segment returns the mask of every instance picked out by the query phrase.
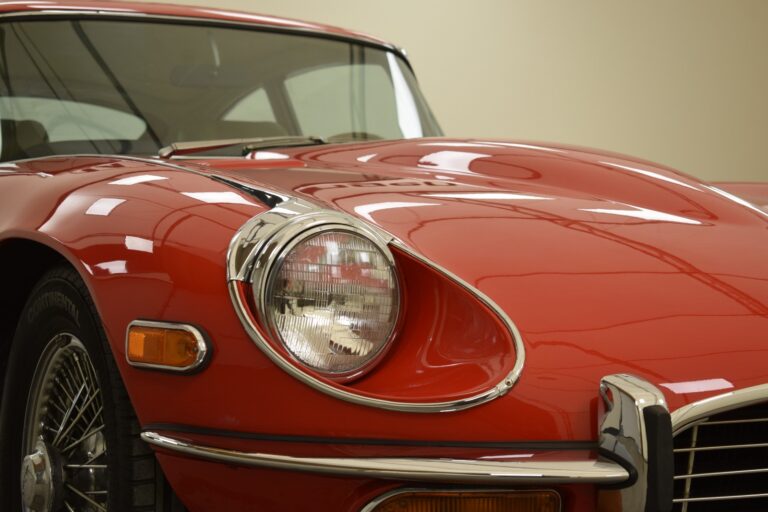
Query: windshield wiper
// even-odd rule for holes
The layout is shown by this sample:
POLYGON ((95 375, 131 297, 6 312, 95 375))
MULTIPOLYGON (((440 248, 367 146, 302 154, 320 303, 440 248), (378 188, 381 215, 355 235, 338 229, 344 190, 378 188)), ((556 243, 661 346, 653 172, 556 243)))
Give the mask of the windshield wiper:
POLYGON ((283 136, 279 137, 245 138, 196 141, 176 142, 164 147, 159 150, 158 155, 161 158, 167 159, 175 156, 214 150, 234 146, 244 146, 241 153, 244 155, 254 150, 282 147, 302 146, 326 144, 328 143, 324 138, 313 136, 283 136))

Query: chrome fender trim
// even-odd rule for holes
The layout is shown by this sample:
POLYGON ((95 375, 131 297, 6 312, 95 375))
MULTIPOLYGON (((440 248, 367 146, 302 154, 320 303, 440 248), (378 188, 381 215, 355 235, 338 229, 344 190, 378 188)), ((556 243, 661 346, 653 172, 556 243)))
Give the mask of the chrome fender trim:
POLYGON ((579 483, 602 484, 616 484, 626 481, 629 477, 628 471, 615 462, 599 460, 522 461, 414 458, 327 458, 299 457, 261 453, 249 453, 193 444, 152 432, 145 432, 140 435, 147 443, 172 453, 212 462, 248 467, 277 469, 346 476, 428 482, 482 484, 566 484, 579 483))

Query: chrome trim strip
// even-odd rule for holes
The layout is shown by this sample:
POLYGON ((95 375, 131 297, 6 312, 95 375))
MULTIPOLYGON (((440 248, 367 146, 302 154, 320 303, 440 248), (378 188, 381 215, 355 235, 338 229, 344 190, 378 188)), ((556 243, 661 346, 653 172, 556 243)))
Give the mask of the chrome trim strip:
POLYGON ((648 435, 644 413, 648 407, 660 406, 669 413, 663 393, 652 384, 638 377, 627 374, 615 374, 604 377, 601 381, 600 392, 606 410, 600 425, 599 438, 599 448, 613 454, 635 469, 638 478, 632 485, 621 490, 622 510, 641 511, 647 509, 647 497, 652 486, 657 485, 649 478, 651 470, 650 451, 657 448, 648 446, 648 435))
POLYGON ((540 488, 526 490, 514 489, 504 489, 492 488, 482 489, 472 488, 468 489, 462 488, 406 488, 394 489, 375 498, 363 507, 359 512, 375 512, 376 508, 390 498, 403 494, 413 494, 442 492, 455 493, 487 493, 508 494, 536 492, 553 492, 558 496, 559 505, 556 512, 562 511, 562 498, 558 492, 552 489, 540 488))
POLYGON ((768 422, 768 418, 754 418, 750 419, 731 420, 713 421, 707 421, 700 424, 699 426, 703 427, 715 425, 724 425, 741 424, 760 423, 764 423, 768 422))
POLYGON ((752 444, 723 445, 702 446, 674 449, 674 453, 687 453, 696 452, 728 450, 739 449, 762 448, 768 447, 768 443, 756 443, 752 444))
POLYGON ((768 400, 768 383, 725 393, 707 398, 684 406, 671 413, 673 435, 677 435, 693 426, 698 422, 705 420, 710 416, 717 414, 763 402, 768 400))
MULTIPOLYGON (((405 51, 401 48, 393 44, 368 37, 362 34, 357 35, 341 33, 329 32, 319 28, 274 25, 252 21, 240 21, 214 18, 203 16, 179 16, 167 14, 154 14, 137 11, 121 11, 97 8, 93 9, 43 9, 0 12, 0 18, 61 18, 70 19, 74 17, 92 18, 129 18, 135 21, 193 23, 227 26, 282 33, 337 40, 356 43, 367 46, 379 48, 396 54, 412 69, 410 62, 405 51)), ((264 16, 256 13, 241 12, 222 9, 221 11, 237 16, 241 15, 264 16)))
POLYGON ((757 468, 755 469, 750 469, 727 471, 700 473, 681 475, 674 476, 674 480, 686 480, 698 478, 703 478, 727 476, 768 473, 768 468, 757 468))
POLYGON ((289 374, 317 390, 339 399, 360 405, 390 410, 417 413, 452 412, 475 407, 504 395, 512 388, 521 375, 525 362, 525 349, 521 334, 508 315, 487 296, 446 269, 430 261, 384 231, 345 214, 325 209, 302 199, 290 198, 272 209, 254 217, 244 224, 232 239, 227 256, 227 269, 230 295, 237 314, 254 343, 276 364, 289 374), (440 402, 405 402, 368 397, 331 385, 312 376, 291 363, 264 338, 249 313, 249 309, 237 292, 237 282, 256 283, 263 290, 270 270, 286 243, 304 231, 317 228, 322 226, 335 226, 359 231, 369 237, 388 253, 386 245, 394 246, 444 275, 470 292, 495 313, 512 335, 516 356, 516 361, 511 371, 498 384, 483 392, 463 399, 440 402))
POLYGON ((199 329, 188 324, 141 320, 133 320, 128 326, 126 330, 125 347, 125 358, 128 364, 134 367, 151 369, 179 373, 189 373, 200 369, 207 363, 210 351, 205 337, 199 329), (197 357, 193 363, 185 367, 173 367, 164 365, 135 362, 129 359, 128 352, 129 336, 130 330, 133 326, 185 331, 191 333, 197 342, 198 350, 197 357))
POLYGON ((756 494, 732 495, 724 496, 704 497, 694 498, 676 499, 672 501, 675 503, 686 503, 707 502, 711 502, 733 500, 753 499, 760 498, 768 498, 768 493, 758 493, 756 494))
POLYGON ((411 458, 332 458, 298 457, 272 454, 241 452, 197 445, 151 432, 145 432, 140 435, 147 443, 176 453, 208 461, 241 466, 289 470, 348 476, 427 482, 501 484, 534 484, 538 485, 576 483, 610 484, 621 483, 629 478, 628 472, 618 464, 608 461, 587 460, 579 461, 524 461, 504 462, 485 460, 411 458))

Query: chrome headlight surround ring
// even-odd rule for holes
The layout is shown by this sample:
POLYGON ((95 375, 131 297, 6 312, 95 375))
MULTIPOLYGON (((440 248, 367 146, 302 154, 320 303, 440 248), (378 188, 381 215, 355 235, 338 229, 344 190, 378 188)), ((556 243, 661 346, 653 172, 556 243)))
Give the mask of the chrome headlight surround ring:
MULTIPOLYGON (((359 405, 387 410, 414 413, 432 413, 461 411, 489 402, 506 394, 520 378, 525 362, 525 349, 520 332, 506 313, 487 296, 454 274, 425 258, 386 232, 345 214, 325 209, 306 200, 273 194, 283 200, 271 209, 254 217, 244 224, 232 239, 227 255, 227 276, 230 294, 235 310, 246 331, 257 346, 269 359, 287 373, 316 390, 335 398, 359 405), (361 234, 383 250, 383 254, 392 256, 389 246, 395 247, 430 267, 470 292, 499 318, 511 335, 517 359, 511 371, 496 385, 478 394, 460 399, 437 402, 415 402, 391 400, 368 396, 316 377, 290 360, 269 341, 256 323, 246 299, 241 294, 240 285, 259 283, 260 290, 264 291, 271 272, 289 242, 306 231, 336 228, 361 234)), ((264 311, 263 292, 256 297, 256 309, 264 311)))
POLYGON ((402 317, 401 308, 403 303, 401 295, 402 289, 394 258, 385 240, 375 231, 347 219, 341 220, 329 212, 317 215, 305 215, 290 221, 275 233, 255 259, 251 276, 251 281, 260 322, 275 340, 279 340, 290 356, 301 365, 308 367, 326 377, 338 382, 345 382, 362 376, 374 367, 386 354, 391 347, 402 317), (393 277, 395 302, 395 316, 386 336, 386 340, 371 358, 356 368, 346 371, 327 371, 314 368, 294 354, 275 325, 275 318, 268 314, 268 299, 278 272, 288 256, 298 245, 314 237, 326 233, 345 233, 360 237, 373 245, 384 258, 393 277))

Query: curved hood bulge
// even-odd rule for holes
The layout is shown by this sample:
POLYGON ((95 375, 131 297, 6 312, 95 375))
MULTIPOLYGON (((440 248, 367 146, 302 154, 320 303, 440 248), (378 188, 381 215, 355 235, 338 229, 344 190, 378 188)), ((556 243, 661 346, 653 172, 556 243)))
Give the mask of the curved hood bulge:
POLYGON ((526 395, 549 395, 553 403, 571 402, 567 408, 587 413, 602 375, 623 372, 638 374, 665 390, 672 409, 710 394, 767 381, 768 372, 743 363, 768 352, 768 271, 766 267, 768 218, 764 212, 715 187, 663 167, 614 154, 576 148, 516 142, 424 139, 273 151, 279 161, 266 157, 233 166, 225 160, 202 162, 209 170, 263 187, 305 197, 377 225, 487 294, 510 315, 521 331, 527 347, 527 366, 513 395, 524 402, 526 395))

